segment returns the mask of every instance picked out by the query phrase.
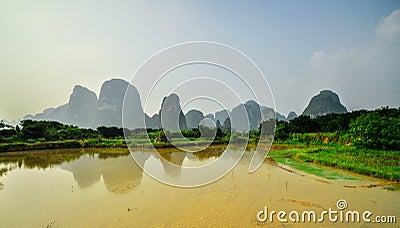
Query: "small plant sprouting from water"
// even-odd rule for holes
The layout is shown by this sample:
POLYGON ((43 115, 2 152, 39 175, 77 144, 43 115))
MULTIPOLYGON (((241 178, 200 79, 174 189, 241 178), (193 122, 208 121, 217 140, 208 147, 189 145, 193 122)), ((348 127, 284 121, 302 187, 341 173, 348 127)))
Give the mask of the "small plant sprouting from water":
POLYGON ((385 186, 384 189, 389 191, 393 191, 397 190, 396 187, 393 186, 389 184, 390 185, 385 186))
POLYGON ((54 226, 56 222, 54 219, 53 221, 49 223, 46 227, 49 228, 55 227, 54 226))

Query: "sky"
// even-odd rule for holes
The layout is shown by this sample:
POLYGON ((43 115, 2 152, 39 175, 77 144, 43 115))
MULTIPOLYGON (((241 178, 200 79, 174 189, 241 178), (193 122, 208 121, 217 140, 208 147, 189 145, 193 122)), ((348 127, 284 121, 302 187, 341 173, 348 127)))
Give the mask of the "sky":
MULTIPOLYGON (((15 120, 27 114, 39 113, 45 108, 58 106, 67 102, 74 86, 80 84, 99 94, 101 83, 112 78, 120 78, 130 81, 141 65, 156 53, 173 45, 193 41, 210 41, 225 44, 241 51, 255 62, 267 79, 274 98, 276 110, 285 115, 293 110, 300 114, 313 96, 323 89, 330 89, 338 93, 342 102, 349 110, 362 109, 371 109, 383 106, 400 107, 400 1, 363 0, 341 1, 151 1, 68 1, 46 0, 33 1, 15 0, 0 0, 0 119, 15 120)), ((154 113, 160 104, 152 103, 147 112, 154 113)), ((138 88, 142 98, 148 92, 138 88)))

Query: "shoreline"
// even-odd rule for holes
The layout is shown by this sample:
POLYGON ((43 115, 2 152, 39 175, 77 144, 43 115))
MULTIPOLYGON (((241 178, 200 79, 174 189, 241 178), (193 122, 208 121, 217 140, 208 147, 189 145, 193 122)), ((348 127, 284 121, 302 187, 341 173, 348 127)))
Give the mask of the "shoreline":
MULTIPOLYGON (((161 142, 151 142, 151 144, 147 143, 131 142, 126 143, 125 139, 90 139, 88 140, 73 140, 57 141, 41 142, 29 143, 25 142, 7 143, 0 144, 0 154, 2 153, 23 151, 38 150, 64 149, 75 148, 128 148, 128 145, 133 148, 175 148, 171 143, 161 142)), ((230 141, 217 141, 209 142, 205 141, 195 142, 190 143, 176 143, 177 146, 197 146, 210 144, 211 145, 219 145, 226 144, 230 141)))
MULTIPOLYGON (((288 148, 283 148, 277 151, 271 150, 268 154, 269 158, 282 165, 286 165, 300 171, 313 174, 321 171, 311 167, 315 165, 328 168, 331 167, 341 170, 350 171, 356 173, 393 181, 400 182, 400 176, 399 166, 395 161, 390 164, 390 167, 385 167, 384 163, 377 153, 383 151, 373 150, 367 150, 363 152, 373 156, 366 160, 361 168, 357 166, 359 162, 357 160, 346 162, 333 162, 339 159, 344 159, 355 151, 363 151, 350 146, 340 145, 331 145, 327 144, 323 145, 314 145, 298 143, 294 144, 282 143, 278 141, 274 141, 272 145, 278 147, 283 146, 288 148), (335 154, 335 159, 331 162, 326 162, 326 159, 322 159, 329 154, 335 154), (378 166, 367 165, 371 163, 383 164, 378 166)), ((104 148, 113 148, 128 149, 129 144, 130 148, 154 148, 158 149, 167 148, 176 148, 171 143, 161 142, 144 143, 143 140, 139 141, 131 140, 126 143, 125 139, 90 139, 86 140, 73 140, 29 143, 21 142, 14 143, 0 144, 0 154, 11 152, 20 152, 36 150, 68 149, 77 148, 87 149, 104 148)), ((177 142, 177 146, 185 147, 207 145, 205 144, 216 145, 225 145, 229 143, 222 140, 213 142, 201 141, 194 141, 190 143, 181 143, 177 142)), ((386 151, 394 159, 400 156, 400 151, 386 151)), ((253 147, 256 140, 249 140, 247 147, 253 147)))

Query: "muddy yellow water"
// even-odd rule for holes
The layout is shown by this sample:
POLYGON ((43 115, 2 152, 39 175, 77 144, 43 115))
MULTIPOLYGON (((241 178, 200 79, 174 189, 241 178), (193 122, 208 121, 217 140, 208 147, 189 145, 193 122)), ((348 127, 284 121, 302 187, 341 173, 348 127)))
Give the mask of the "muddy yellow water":
MULTIPOLYGON (((306 174, 290 172, 267 161, 255 173, 249 174, 248 169, 251 153, 246 153, 234 170, 218 181, 202 187, 192 188, 179 188, 160 183, 142 172, 130 155, 109 155, 99 154, 100 150, 70 150, 21 152, 0 155, 0 227, 75 227, 79 226, 116 227, 221 227, 304 226, 327 227, 348 225, 358 227, 367 227, 378 224, 373 222, 376 216, 395 216, 396 220, 400 220, 400 191, 389 191, 381 187, 368 187, 348 188, 343 185, 360 186, 383 183, 386 181, 348 173, 355 179, 343 181, 332 181, 306 174), (331 221, 326 216, 324 222, 319 223, 297 222, 293 224, 286 215, 287 223, 279 221, 275 215, 267 217, 266 222, 260 222, 257 218, 257 214, 266 207, 268 216, 271 211, 284 211, 288 214, 292 211, 297 211, 300 215, 304 211, 315 211, 318 217, 322 211, 335 210, 340 212, 336 204, 339 199, 344 199, 348 207, 342 211, 359 211, 360 215, 365 211, 372 211, 371 222, 367 223, 361 219, 359 223, 331 221)), ((218 158, 218 153, 206 153, 201 156, 180 152, 168 151, 164 158, 178 164, 190 166, 207 163, 218 158)), ((152 167, 172 178, 183 178, 184 174, 178 169, 166 169, 160 160, 150 156, 145 161, 145 167, 152 167)), ((383 224, 398 227, 400 222, 383 224)))

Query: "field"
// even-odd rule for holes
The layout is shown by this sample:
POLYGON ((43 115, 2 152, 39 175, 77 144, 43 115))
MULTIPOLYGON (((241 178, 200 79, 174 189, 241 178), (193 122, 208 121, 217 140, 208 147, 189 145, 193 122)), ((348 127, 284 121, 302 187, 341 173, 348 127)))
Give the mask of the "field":
MULTIPOLYGON (((310 168, 306 163, 314 163, 337 168, 384 179, 396 181, 400 181, 400 151, 373 150, 369 149, 361 149, 350 146, 339 146, 330 146, 310 148, 291 149, 277 152, 273 152, 269 154, 273 159, 280 163, 285 164, 297 169, 317 174, 322 170, 310 168)), ((329 177, 329 173, 325 175, 329 177)))

